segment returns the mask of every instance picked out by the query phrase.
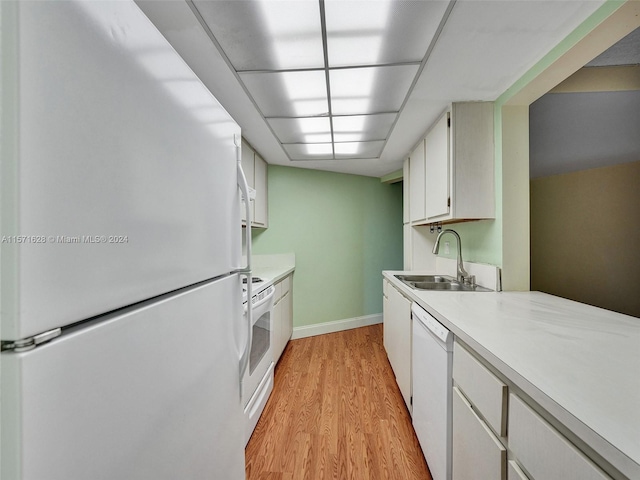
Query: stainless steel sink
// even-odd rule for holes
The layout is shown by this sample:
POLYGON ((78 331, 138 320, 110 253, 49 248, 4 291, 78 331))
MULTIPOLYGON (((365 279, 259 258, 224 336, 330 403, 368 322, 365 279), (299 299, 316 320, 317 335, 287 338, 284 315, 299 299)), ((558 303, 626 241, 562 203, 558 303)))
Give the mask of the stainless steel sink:
POLYGON ((459 291, 491 292, 492 290, 481 286, 459 283, 454 277, 434 275, 396 275, 394 276, 410 287, 419 290, 459 291))
POLYGON ((456 282, 456 278, 448 276, 430 275, 395 275, 397 278, 407 284, 415 282, 441 283, 447 283, 456 282))
POLYGON ((476 285, 461 284, 454 281, 449 283, 421 282, 412 282, 412 288, 420 290, 433 290, 456 291, 467 291, 488 292, 492 290, 476 285))

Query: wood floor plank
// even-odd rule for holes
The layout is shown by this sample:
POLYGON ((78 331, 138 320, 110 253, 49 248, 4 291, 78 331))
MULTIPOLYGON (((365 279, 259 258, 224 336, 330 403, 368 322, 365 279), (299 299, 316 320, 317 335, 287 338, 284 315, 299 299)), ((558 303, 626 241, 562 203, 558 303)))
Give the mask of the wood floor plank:
POLYGON ((275 370, 274 390, 246 448, 246 479, 251 480, 337 479, 370 480, 384 479, 401 480, 432 480, 412 427, 411 420, 397 385, 382 343, 382 324, 342 332, 290 341, 287 346, 275 370))

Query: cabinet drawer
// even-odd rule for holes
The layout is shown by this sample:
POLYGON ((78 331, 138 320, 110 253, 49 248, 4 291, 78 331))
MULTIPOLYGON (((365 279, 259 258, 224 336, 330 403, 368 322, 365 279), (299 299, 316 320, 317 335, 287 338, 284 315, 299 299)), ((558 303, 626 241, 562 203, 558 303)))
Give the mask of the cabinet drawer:
POLYGON ((514 454, 518 461, 535 479, 554 480, 605 480, 610 478, 595 465, 563 436, 521 400, 512 393, 509 400, 509 448, 514 454))
POLYGON ((507 386, 503 383, 457 342, 454 344, 453 363, 453 376, 454 380, 477 410, 481 413, 493 430, 500 436, 506 436, 507 392, 507 386))
POLYGON ((504 480, 506 476, 506 449, 489 428, 476 414, 458 388, 453 387, 453 445, 452 476, 453 480, 504 480))
POLYGON ((521 469, 515 461, 509 459, 508 464, 508 469, 507 480, 529 480, 528 478, 521 469))

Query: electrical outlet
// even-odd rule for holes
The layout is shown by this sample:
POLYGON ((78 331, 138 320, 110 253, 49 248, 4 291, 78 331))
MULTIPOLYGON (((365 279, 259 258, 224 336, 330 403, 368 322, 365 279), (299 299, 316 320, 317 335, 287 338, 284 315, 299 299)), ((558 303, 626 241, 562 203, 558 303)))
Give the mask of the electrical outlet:
POLYGON ((450 252, 450 241, 449 243, 448 241, 444 243, 444 252, 445 254, 449 254, 450 252))

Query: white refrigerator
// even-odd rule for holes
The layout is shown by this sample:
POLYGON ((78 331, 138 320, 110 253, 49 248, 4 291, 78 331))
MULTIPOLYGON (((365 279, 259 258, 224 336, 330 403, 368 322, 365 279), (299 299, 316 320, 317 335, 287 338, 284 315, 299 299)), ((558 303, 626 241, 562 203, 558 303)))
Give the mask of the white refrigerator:
POLYGON ((2 78, 1 101, 0 227, 2 238, 0 261, 0 336, 3 342, 0 357, 0 477, 4 480, 190 479, 235 480, 244 479, 244 422, 240 394, 241 365, 246 359, 248 333, 242 323, 241 275, 249 274, 242 262, 242 236, 237 161, 241 130, 132 1, 4 2, 0 2, 2 78))

